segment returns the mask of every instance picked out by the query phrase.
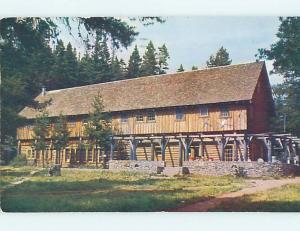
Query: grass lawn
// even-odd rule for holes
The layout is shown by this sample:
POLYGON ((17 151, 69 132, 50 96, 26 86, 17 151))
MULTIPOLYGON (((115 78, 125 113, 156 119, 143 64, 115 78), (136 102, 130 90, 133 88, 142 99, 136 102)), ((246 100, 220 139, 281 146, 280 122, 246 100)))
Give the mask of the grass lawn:
POLYGON ((26 167, 19 168, 5 167, 0 167, 1 177, 1 207, 3 211, 10 212, 27 212, 50 211, 161 211, 180 206, 194 201, 204 200, 225 192, 234 191, 239 190, 245 183, 243 179, 226 176, 227 177, 187 176, 168 178, 135 173, 113 173, 105 171, 95 170, 63 169, 61 177, 47 177, 42 173, 31 175, 28 174, 34 169, 26 167), (12 182, 14 182, 19 178, 26 178, 26 181, 12 187, 5 187, 12 182))
POLYGON ((255 194, 246 196, 233 200, 229 202, 224 202, 217 208, 212 211, 233 211, 240 212, 244 211, 251 212, 300 212, 300 184, 294 184, 292 185, 286 185, 279 188, 272 189, 265 192, 255 194))

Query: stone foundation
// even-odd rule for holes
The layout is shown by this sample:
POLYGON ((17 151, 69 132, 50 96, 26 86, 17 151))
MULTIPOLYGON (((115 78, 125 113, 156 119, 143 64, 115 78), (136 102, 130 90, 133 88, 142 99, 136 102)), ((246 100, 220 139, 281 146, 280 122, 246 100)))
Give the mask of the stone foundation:
POLYGON ((190 173, 195 174, 217 176, 230 175, 234 175, 252 177, 263 177, 286 176, 292 176, 300 174, 300 166, 290 164, 280 163, 273 163, 261 162, 263 163, 255 162, 236 162, 232 161, 228 162, 218 161, 184 161, 183 166, 188 168, 190 173))
POLYGON ((156 174, 161 172, 165 165, 164 161, 145 161, 139 160, 141 161, 123 160, 110 160, 109 163, 109 170, 116 171, 132 171, 149 173, 156 174))

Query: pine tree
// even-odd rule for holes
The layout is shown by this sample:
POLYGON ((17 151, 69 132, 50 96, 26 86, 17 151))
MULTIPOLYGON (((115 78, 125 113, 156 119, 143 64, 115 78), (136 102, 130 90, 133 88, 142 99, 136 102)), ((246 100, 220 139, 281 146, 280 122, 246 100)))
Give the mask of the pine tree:
POLYGON ((92 52, 91 57, 93 64, 93 71, 94 76, 93 83, 104 82, 110 81, 111 73, 111 69, 110 67, 111 63, 111 59, 109 49, 107 43, 107 39, 105 36, 97 35, 94 49, 92 52))
POLYGON ((76 55, 76 49, 73 49, 71 43, 68 43, 64 56, 64 66, 65 64, 64 70, 66 73, 66 77, 68 82, 67 87, 72 87, 77 85, 79 81, 78 80, 78 61, 76 55))
POLYGON ((117 56, 115 57, 113 57, 111 63, 111 79, 112 81, 124 79, 124 78, 126 75, 126 65, 123 59, 121 59, 119 60, 117 56))
POLYGON ((206 61, 207 67, 212 67, 223 66, 230 65, 232 61, 229 57, 229 54, 226 49, 222 46, 217 52, 215 56, 213 55, 212 54, 207 62, 206 61))
POLYGON ((54 125, 51 137, 53 144, 54 147, 56 151, 56 158, 55 163, 61 165, 62 161, 61 155, 61 151, 67 146, 69 138, 69 131, 67 125, 67 119, 61 112, 55 123, 54 124, 54 125))
POLYGON ((180 64, 180 66, 177 70, 177 72, 184 72, 185 71, 182 64, 180 64))
POLYGON ((48 138, 49 132, 50 120, 49 122, 48 113, 44 110, 43 110, 40 112, 42 113, 37 116, 36 116, 33 129, 33 140, 32 145, 36 152, 36 154, 38 157, 38 153, 42 152, 42 166, 45 167, 45 151, 47 147, 47 144, 46 139, 48 138))
POLYGON ((257 56, 261 59, 274 60, 273 64, 274 70, 271 72, 283 75, 284 79, 283 84, 274 87, 273 92, 280 92, 280 94, 275 94, 275 107, 277 114, 273 121, 273 127, 274 131, 278 128, 278 124, 283 124, 282 118, 283 114, 287 115, 286 123, 287 132, 291 132, 296 135, 300 136, 300 57, 299 53, 300 47, 300 17, 285 17, 287 18, 280 17, 279 19, 281 24, 276 35, 278 38, 276 42, 270 46, 270 49, 259 49, 259 54, 257 56))
POLYGON ((150 41, 147 46, 146 49, 143 59, 141 67, 141 75, 144 76, 150 75, 154 75, 158 74, 159 70, 158 69, 156 57, 156 51, 152 41, 150 41))
POLYGON ((160 47, 158 47, 159 52, 158 55, 158 62, 159 70, 159 74, 163 74, 167 73, 168 67, 168 61, 170 58, 167 48, 165 44, 164 44, 160 47))
POLYGON ((192 68, 192 70, 198 70, 198 67, 193 65, 192 68))
POLYGON ((140 72, 142 58, 141 60, 137 46, 136 44, 135 47, 131 55, 128 63, 127 74, 127 78, 134 78, 140 76, 141 73, 140 72))
MULTIPOLYGON (((84 133, 89 143, 95 146, 96 150, 100 147, 100 148, 106 152, 109 148, 110 142, 111 142, 110 138, 112 134, 112 128, 111 123, 109 118, 109 114, 105 114, 104 111, 104 107, 102 98, 100 93, 98 93, 98 94, 94 99, 92 104, 93 108, 93 110, 89 115, 88 122, 85 126, 84 133)), ((98 168, 98 157, 97 155, 96 158, 96 165, 98 168)), ((98 152, 96 152, 97 154, 98 155, 98 152)))

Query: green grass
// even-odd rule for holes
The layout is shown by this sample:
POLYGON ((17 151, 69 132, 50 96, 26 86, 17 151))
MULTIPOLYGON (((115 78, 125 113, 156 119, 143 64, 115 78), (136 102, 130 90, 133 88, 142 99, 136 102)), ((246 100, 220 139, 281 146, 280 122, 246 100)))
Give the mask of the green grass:
POLYGON ((63 169, 61 177, 46 177, 43 173, 32 176, 28 175, 30 171, 23 168, 13 170, 9 169, 9 174, 2 176, 3 169, 1 167, 1 176, 7 184, 14 181, 13 176, 15 174, 27 177, 27 180, 21 184, 6 188, 2 191, 1 206, 3 211, 10 212, 27 212, 50 211, 160 211, 165 210, 196 201, 208 199, 222 193, 226 192, 239 190, 245 183, 243 179, 226 176, 226 177, 189 176, 169 178, 165 177, 158 177, 135 173, 115 173, 98 170, 63 169))
POLYGON ((269 190, 265 192, 255 194, 241 197, 227 202, 223 202, 219 207, 212 210, 215 211, 233 211, 240 212, 244 211, 251 212, 300 212, 300 184, 295 184, 291 185, 286 185, 279 188, 269 190))

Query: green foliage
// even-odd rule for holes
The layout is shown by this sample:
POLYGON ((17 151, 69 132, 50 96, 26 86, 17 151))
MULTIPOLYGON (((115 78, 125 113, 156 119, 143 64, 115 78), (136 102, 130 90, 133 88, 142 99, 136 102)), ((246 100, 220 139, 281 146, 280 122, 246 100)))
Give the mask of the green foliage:
POLYGON ((139 52, 136 44, 135 47, 131 55, 128 63, 127 74, 127 78, 134 78, 140 76, 141 72, 140 67, 141 69, 141 63, 142 59, 140 57, 139 52))
POLYGON ((260 59, 274 60, 273 66, 274 70, 271 72, 283 75, 285 81, 283 84, 273 87, 277 115, 273 120, 273 129, 277 130, 280 123, 283 123, 281 118, 283 114, 287 114, 287 132, 291 132, 296 135, 300 136, 300 51, 300 17, 285 17, 287 18, 280 17, 279 19, 281 23, 277 34, 276 35, 278 39, 274 44, 272 44, 270 49, 259 49, 259 52, 256 56, 260 59))
POLYGON ((232 61, 229 57, 229 54, 226 49, 222 46, 217 52, 215 56, 213 55, 212 54, 207 62, 206 61, 207 67, 212 67, 223 66, 230 65, 232 61))
POLYGON ((198 70, 198 67, 193 65, 192 68, 192 70, 198 70))
POLYGON ((143 59, 141 67, 141 75, 144 76, 151 75, 155 75, 159 73, 158 65, 156 57, 157 55, 154 45, 152 42, 153 41, 150 41, 147 46, 146 49, 143 59))
POLYGON ((112 81, 117 80, 124 79, 127 74, 126 65, 123 59, 121 59, 119 60, 117 56, 116 56, 112 58, 111 65, 111 79, 112 81))
POLYGON ((112 134, 112 128, 110 119, 108 113, 104 113, 104 107, 102 98, 99 92, 98 94, 94 99, 92 105, 94 110, 90 113, 87 124, 85 125, 85 129, 84 133, 89 143, 89 144, 96 145, 96 147, 101 147, 102 149, 108 151, 111 140, 110 138, 112 134))
POLYGON ((167 48, 165 44, 164 44, 160 47, 158 47, 159 52, 158 55, 158 62, 159 70, 159 74, 166 74, 168 69, 169 69, 168 66, 168 61, 170 58, 167 48))
POLYGON ((6 165, 13 159, 17 156, 17 151, 13 144, 0 144, 0 165, 6 165))
POLYGON ((59 155, 56 156, 56 163, 60 163, 61 159, 60 153, 61 155, 61 150, 65 148, 67 146, 69 139, 69 131, 67 125, 67 119, 61 112, 59 116, 55 121, 51 136, 52 143, 55 149, 59 155))
POLYGON ((180 64, 179 69, 178 67, 177 72, 184 72, 185 71, 182 64, 180 64))
POLYGON ((25 166, 27 165, 27 161, 25 156, 23 155, 16 155, 12 160, 10 163, 11 166, 16 166, 14 167, 20 166, 18 167, 25 166))

